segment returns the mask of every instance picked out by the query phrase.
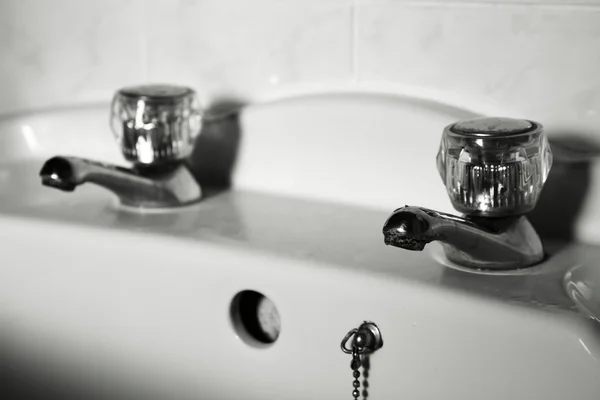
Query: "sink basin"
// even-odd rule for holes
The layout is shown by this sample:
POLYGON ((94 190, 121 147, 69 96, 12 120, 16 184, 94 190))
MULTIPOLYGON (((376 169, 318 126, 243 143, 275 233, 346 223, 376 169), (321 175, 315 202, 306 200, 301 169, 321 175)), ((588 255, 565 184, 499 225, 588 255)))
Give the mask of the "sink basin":
POLYGON ((46 156, 61 153, 60 142, 71 152, 110 161, 119 159, 107 127, 100 123, 107 107, 20 117, 24 121, 1 124, 17 151, 8 153, 0 175, 19 186, 17 191, 3 184, 0 194, 0 233, 4 259, 0 266, 0 355, 20 376, 34 376, 44 394, 52 390, 109 398, 246 399, 346 399, 352 396, 350 357, 339 349, 344 335, 367 319, 376 322, 386 344, 370 358, 369 399, 504 399, 560 398, 595 399, 600 391, 600 330, 597 323, 580 313, 561 285, 564 274, 575 265, 598 265, 600 248, 588 243, 560 244, 543 264, 526 270, 491 274, 446 267, 436 246, 421 253, 384 247, 381 226, 392 209, 407 202, 451 211, 433 162, 441 128, 469 113, 416 100, 362 95, 329 95, 278 102, 248 108, 240 118, 242 136, 233 189, 174 212, 137 212, 119 207, 107 191, 86 185, 69 194, 42 187, 36 172, 46 156), (82 122, 89 126, 94 149, 74 139, 82 122), (30 127, 38 147, 26 146, 21 130, 25 123, 30 127), (277 331, 266 340, 249 322, 253 317, 261 321, 262 329, 277 331), (368 126, 377 149, 367 149, 363 135, 368 126), (245 290, 257 294, 264 301, 253 304, 245 290), (414 131, 415 140, 407 140, 401 127, 414 131))

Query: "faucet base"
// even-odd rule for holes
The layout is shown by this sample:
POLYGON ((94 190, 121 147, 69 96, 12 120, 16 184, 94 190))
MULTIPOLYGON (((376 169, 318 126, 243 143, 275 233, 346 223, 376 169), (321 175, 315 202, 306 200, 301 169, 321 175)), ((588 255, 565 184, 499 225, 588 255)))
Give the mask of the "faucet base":
POLYGON ((534 228, 525 216, 498 218, 490 218, 467 216, 456 216, 421 207, 407 206, 396 209, 383 226, 384 242, 389 245, 407 250, 420 251, 430 242, 437 241, 443 245, 448 259, 455 263, 469 268, 502 270, 523 268, 537 264, 544 259, 544 252, 541 240, 534 228))
MULTIPOLYGON (((534 266, 543 260, 545 256, 541 241, 536 231, 525 216, 514 218, 501 218, 497 219, 487 218, 478 218, 477 224, 486 224, 490 230, 498 232, 497 242, 498 246, 491 246, 480 243, 475 239, 470 246, 465 246, 465 243, 461 243, 460 247, 454 244, 442 242, 442 246, 449 261, 465 267, 481 270, 503 270, 520 269, 534 266)), ((474 218, 464 217, 474 220, 474 218)))
POLYGON ((137 169, 137 172, 143 177, 150 180, 153 185, 153 192, 151 196, 137 196, 134 189, 125 195, 122 192, 118 194, 120 204, 127 207, 140 209, 144 208, 157 210, 162 209, 170 209, 188 206, 200 202, 203 198, 203 191, 187 166, 180 164, 172 170, 165 173, 150 173, 147 171, 137 169))

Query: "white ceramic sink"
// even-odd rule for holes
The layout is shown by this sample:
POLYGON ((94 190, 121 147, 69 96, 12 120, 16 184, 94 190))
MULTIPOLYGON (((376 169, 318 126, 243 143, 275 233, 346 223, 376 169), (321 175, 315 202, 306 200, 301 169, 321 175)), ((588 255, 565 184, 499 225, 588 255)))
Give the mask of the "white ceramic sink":
POLYGON ((0 123, 0 132, 9 144, 1 151, 5 161, 0 171, 0 238, 3 251, 0 266, 0 345, 6 361, 59 387, 67 382, 82 391, 111 397, 179 399, 349 399, 352 391, 351 358, 339 349, 343 335, 366 319, 378 323, 386 343, 371 359, 369 399, 596 399, 600 390, 600 328, 578 311, 561 286, 565 271, 576 265, 598 265, 600 249, 590 244, 571 244, 551 249, 552 255, 544 264, 525 271, 492 275, 455 270, 439 263, 439 248, 430 245, 424 252, 410 252, 384 246, 381 228, 388 214, 397 206, 412 203, 451 212, 433 161, 442 127, 470 113, 410 99, 353 95, 330 95, 249 107, 241 114, 241 142, 232 190, 172 213, 137 213, 117 207, 110 193, 93 186, 82 186, 72 194, 41 187, 37 173, 45 157, 61 152, 117 162, 119 153, 109 133, 105 106, 21 117, 0 123), (282 328, 273 344, 258 344, 237 321, 231 300, 244 289, 260 292, 277 308, 282 328))

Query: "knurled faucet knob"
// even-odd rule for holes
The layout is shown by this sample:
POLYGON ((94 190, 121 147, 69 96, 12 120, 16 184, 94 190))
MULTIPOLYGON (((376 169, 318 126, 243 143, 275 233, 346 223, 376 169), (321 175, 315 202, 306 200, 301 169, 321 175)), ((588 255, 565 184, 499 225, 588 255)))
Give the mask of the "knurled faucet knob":
POLYGON ((457 122, 448 126, 444 129, 437 158, 437 167, 451 201, 455 209, 467 215, 487 217, 504 217, 524 214, 532 210, 536 205, 552 164, 552 154, 541 124, 533 121, 507 118, 483 117, 457 122))
POLYGON ((116 93, 113 98, 110 117, 111 127, 125 159, 139 166, 155 166, 174 163, 188 157, 192 152, 195 140, 200 131, 202 122, 202 111, 199 105, 196 94, 193 90, 187 87, 171 85, 143 85, 123 88, 116 93))

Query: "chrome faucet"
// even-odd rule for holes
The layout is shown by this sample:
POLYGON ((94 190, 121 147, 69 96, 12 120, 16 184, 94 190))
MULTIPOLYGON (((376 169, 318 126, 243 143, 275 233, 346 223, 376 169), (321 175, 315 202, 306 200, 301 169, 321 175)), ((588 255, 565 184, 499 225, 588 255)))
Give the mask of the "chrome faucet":
POLYGON ((420 207, 406 206, 395 210, 384 224, 383 231, 385 244, 409 250, 421 251, 431 241, 440 241, 449 260, 466 267, 481 269, 513 269, 527 267, 540 262, 545 257, 540 237, 524 215, 535 207, 552 164, 552 154, 541 124, 526 120, 486 117, 457 122, 446 127, 443 133, 437 159, 437 167, 453 206, 465 215, 461 217, 420 207))
POLYGON ((114 95, 111 107, 110 123, 125 159, 133 164, 131 169, 71 156, 55 156, 46 161, 40 172, 42 184, 64 191, 72 191, 78 186, 87 182, 93 183, 112 191, 119 199, 121 204, 136 207, 157 208, 181 206, 199 201, 202 196, 202 189, 183 161, 191 154, 195 140, 201 129, 202 115, 194 90, 184 87, 165 85, 145 85, 134 87, 123 88, 114 95))

